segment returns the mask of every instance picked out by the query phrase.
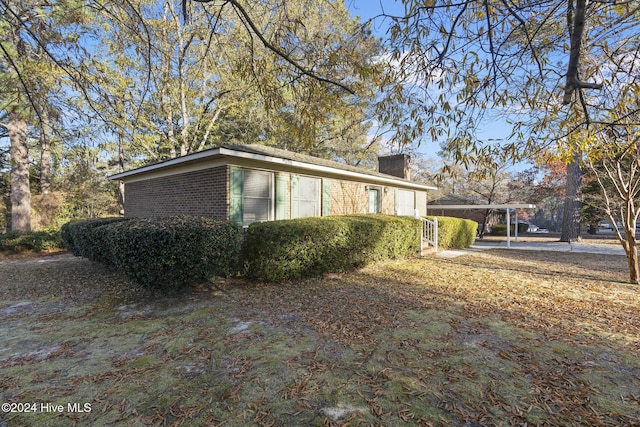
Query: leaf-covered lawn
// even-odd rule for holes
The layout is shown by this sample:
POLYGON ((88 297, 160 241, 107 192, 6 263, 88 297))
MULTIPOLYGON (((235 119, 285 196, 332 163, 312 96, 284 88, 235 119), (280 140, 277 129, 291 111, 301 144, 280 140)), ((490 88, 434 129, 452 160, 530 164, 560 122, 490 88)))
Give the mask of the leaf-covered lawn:
POLYGON ((11 259, 0 262, 0 402, 22 403, 91 403, 91 412, 0 413, 0 424, 17 425, 288 425, 460 425, 640 425, 640 287, 623 283, 627 276, 624 257, 523 251, 491 250, 449 260, 430 258, 382 263, 351 273, 280 285, 217 279, 177 296, 161 296, 133 288, 124 276, 99 265, 66 255, 32 259, 11 259))

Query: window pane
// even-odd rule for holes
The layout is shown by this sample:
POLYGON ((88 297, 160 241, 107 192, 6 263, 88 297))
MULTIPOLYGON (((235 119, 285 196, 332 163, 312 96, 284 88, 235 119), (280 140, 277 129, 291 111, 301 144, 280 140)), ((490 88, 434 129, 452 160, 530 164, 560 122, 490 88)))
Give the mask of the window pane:
POLYGON ((251 170, 246 170, 244 178, 244 197, 254 197, 267 199, 271 198, 271 173, 251 170))
POLYGON ((297 217, 320 216, 320 179, 300 176, 298 179, 298 195, 297 204, 298 208, 297 213, 297 217))
POLYGON ((317 202, 309 201, 300 201, 299 217, 303 218, 301 217, 319 216, 319 205, 317 202))
POLYGON ((270 199, 259 199, 253 198, 249 199, 245 198, 244 203, 244 210, 243 221, 246 225, 256 221, 265 221, 269 220, 270 204, 270 199))
POLYGON ((401 190, 396 190, 396 204, 395 209, 397 215, 406 216, 413 216, 415 208, 415 195, 413 191, 401 190))
POLYGON ((243 224, 248 225, 257 221, 266 221, 272 219, 273 195, 273 173, 248 169, 244 171, 243 194, 243 224))

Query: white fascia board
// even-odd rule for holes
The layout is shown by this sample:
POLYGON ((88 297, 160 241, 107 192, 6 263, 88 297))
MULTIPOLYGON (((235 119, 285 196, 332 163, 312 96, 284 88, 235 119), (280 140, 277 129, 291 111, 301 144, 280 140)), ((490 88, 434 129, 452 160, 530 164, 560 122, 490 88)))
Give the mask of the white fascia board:
POLYGON ((422 184, 392 178, 392 177, 387 178, 374 175, 314 164, 260 154, 243 152, 221 148, 221 154, 247 159, 266 162, 273 164, 279 164, 326 174, 340 175, 360 180, 371 181, 378 183, 425 191, 430 190, 437 190, 437 187, 429 186, 422 184))
POLYGON ((458 210, 481 209, 535 209, 537 205, 531 204, 491 204, 469 205, 444 205, 430 204, 429 207, 432 210, 438 209, 449 210, 458 210))
POLYGON ((168 160, 131 170, 109 176, 108 179, 113 180, 121 180, 127 177, 143 173, 151 172, 160 169, 176 165, 195 160, 204 159, 220 154, 220 148, 193 153, 189 155, 168 160))
POLYGON ((129 171, 113 175, 108 178, 111 180, 119 180, 140 174, 152 172, 158 172, 165 167, 178 166, 187 162, 202 160, 219 155, 235 158, 247 159, 270 164, 281 165, 317 172, 348 177, 359 180, 370 181, 381 184, 424 191, 431 190, 437 190, 437 187, 402 180, 391 177, 387 178, 369 174, 298 161, 256 153, 252 153, 222 147, 214 149, 208 150, 150 165, 129 171))

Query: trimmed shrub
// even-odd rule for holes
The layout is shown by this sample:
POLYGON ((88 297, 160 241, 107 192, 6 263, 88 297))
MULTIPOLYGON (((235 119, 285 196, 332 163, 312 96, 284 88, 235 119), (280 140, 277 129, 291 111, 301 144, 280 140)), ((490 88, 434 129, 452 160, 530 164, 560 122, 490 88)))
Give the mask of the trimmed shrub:
POLYGON ((246 273, 249 277, 276 281, 317 276, 325 273, 345 271, 360 267, 374 261, 389 258, 402 258, 416 254, 419 249, 419 244, 421 221, 413 218, 381 215, 350 215, 346 216, 314 217, 288 220, 254 223, 250 225, 247 232, 246 253, 246 273))
POLYGON ((6 233, 0 234, 0 251, 20 252, 27 251, 33 251, 38 252, 48 250, 64 248, 64 244, 59 231, 49 231, 23 232, 11 231, 6 233))
MULTIPOLYGON (((474 243, 478 228, 478 223, 472 220, 450 217, 444 217, 438 216, 438 246, 444 249, 457 249, 466 248, 470 246, 474 243)), ((434 217, 426 217, 432 220, 434 217)))
MULTIPOLYGON (((491 235, 500 236, 507 236, 507 224, 496 224, 492 226, 491 235)), ((525 233, 528 231, 529 225, 525 223, 518 223, 518 233, 525 233)), ((515 235, 515 224, 510 224, 510 233, 512 236, 515 235)))
POLYGON ((126 219, 117 217, 104 218, 75 221, 68 222, 61 227, 60 233, 65 246, 73 255, 85 257, 91 260, 98 261, 105 261, 103 253, 103 246, 94 240, 93 233, 94 229, 110 223, 126 221, 126 219))
POLYGON ((111 264, 115 265, 134 281, 142 286, 167 290, 176 289, 201 280, 206 280, 214 276, 228 276, 238 271, 241 242, 241 229, 232 222, 210 218, 183 216, 150 219, 139 218, 109 223, 93 229, 92 242, 102 248, 98 254, 111 264))

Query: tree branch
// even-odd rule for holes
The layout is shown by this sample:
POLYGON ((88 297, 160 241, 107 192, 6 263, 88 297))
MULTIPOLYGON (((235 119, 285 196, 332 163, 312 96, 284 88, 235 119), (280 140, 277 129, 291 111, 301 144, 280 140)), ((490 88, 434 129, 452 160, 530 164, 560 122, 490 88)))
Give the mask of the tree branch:
POLYGON ((0 48, 4 56, 16 73, 21 85, 23 88, 28 99, 36 114, 40 119, 40 114, 35 102, 31 94, 31 90, 27 85, 23 78, 22 72, 14 61, 10 54, 7 51, 2 43, 0 43, 0 48))
POLYGON ((565 92, 562 103, 566 105, 570 104, 576 89, 601 89, 603 84, 582 82, 578 76, 579 67, 581 52, 581 45, 584 31, 587 0, 576 0, 575 14, 573 8, 573 0, 569 0, 568 13, 568 22, 571 46, 569 63, 566 78, 565 92))
MULTIPOLYGON (((304 67, 294 60, 285 52, 269 42, 258 28, 251 18, 248 13, 237 0, 226 0, 225 3, 229 3, 242 17, 251 30, 260 40, 264 47, 271 51, 294 67, 303 74, 318 81, 336 86, 342 89, 352 95, 356 95, 355 91, 344 84, 335 80, 321 76, 304 67)), ((209 3, 215 0, 191 0, 200 3, 209 3)), ((183 0, 185 3, 187 0, 183 0)))

